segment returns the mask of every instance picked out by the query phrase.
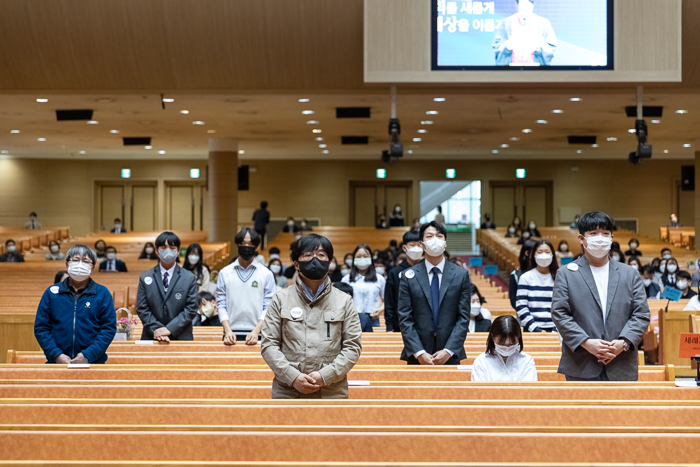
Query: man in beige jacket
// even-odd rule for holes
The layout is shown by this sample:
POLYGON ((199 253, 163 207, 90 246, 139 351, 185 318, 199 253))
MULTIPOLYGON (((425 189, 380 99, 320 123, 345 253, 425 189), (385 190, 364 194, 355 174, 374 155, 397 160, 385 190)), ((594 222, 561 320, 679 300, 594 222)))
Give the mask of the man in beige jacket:
POLYGON ((262 330, 262 356, 275 374, 272 387, 272 398, 348 398, 347 374, 357 362, 361 353, 361 328, 358 314, 350 296, 331 286, 328 271, 330 260, 333 256, 333 246, 327 238, 314 234, 310 234, 298 239, 292 246, 292 259, 299 274, 295 286, 284 289, 275 295, 267 311, 262 330))

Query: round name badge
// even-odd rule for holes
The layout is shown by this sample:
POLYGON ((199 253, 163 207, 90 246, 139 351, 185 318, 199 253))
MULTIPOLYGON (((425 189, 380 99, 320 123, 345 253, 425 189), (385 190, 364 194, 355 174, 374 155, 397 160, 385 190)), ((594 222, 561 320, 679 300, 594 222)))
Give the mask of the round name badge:
POLYGON ((412 270, 410 269, 406 271, 405 276, 409 279, 411 279, 415 277, 415 272, 412 270))
POLYGON ((567 266, 568 269, 572 271, 577 271, 579 267, 577 264, 573 263, 569 263, 567 266))
POLYGON ((182 298, 182 295, 179 293, 178 292, 175 296, 176 299, 179 300, 182 298))
POLYGON ((302 309, 298 307, 295 307, 291 309, 290 312, 291 315, 294 320, 301 318, 303 314, 303 310, 302 309))
POLYGON ((59 290, 59 287, 57 286, 54 286, 50 287, 50 292, 53 294, 58 294, 59 290))
POLYGON ((153 282, 153 281, 152 277, 149 276, 144 279, 144 283, 147 285, 151 285, 153 282))

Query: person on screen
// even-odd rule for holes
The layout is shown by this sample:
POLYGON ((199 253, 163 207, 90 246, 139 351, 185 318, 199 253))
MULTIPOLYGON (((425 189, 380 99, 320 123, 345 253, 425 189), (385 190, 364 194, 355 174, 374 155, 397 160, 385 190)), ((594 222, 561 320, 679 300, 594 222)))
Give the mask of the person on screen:
POLYGON ((492 45, 495 53, 496 66, 520 65, 525 66, 550 66, 557 46, 557 39, 551 24, 549 20, 533 13, 535 0, 515 0, 518 5, 518 12, 504 20, 496 32, 496 36, 492 45))

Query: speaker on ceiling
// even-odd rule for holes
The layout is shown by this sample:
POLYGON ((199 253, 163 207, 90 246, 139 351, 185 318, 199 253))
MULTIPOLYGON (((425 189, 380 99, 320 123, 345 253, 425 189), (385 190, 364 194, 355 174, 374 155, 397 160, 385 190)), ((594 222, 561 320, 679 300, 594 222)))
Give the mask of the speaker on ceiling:
POLYGON ((243 165, 238 168, 238 191, 249 191, 249 165, 243 165))
POLYGON ((682 191, 695 191, 695 166, 681 166, 681 187, 682 191))

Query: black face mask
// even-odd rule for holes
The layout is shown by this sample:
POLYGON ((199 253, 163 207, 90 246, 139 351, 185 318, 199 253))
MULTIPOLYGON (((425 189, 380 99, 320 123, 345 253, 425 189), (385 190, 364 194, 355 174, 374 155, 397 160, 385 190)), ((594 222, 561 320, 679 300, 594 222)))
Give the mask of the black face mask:
POLYGON ((239 255, 242 259, 247 261, 256 256, 256 248, 251 246, 238 246, 238 253, 239 255))
POLYGON ((299 261, 299 270, 302 275, 308 279, 313 280, 320 280, 324 278, 327 274, 329 269, 330 261, 322 261, 315 257, 311 260, 307 261, 299 261))

